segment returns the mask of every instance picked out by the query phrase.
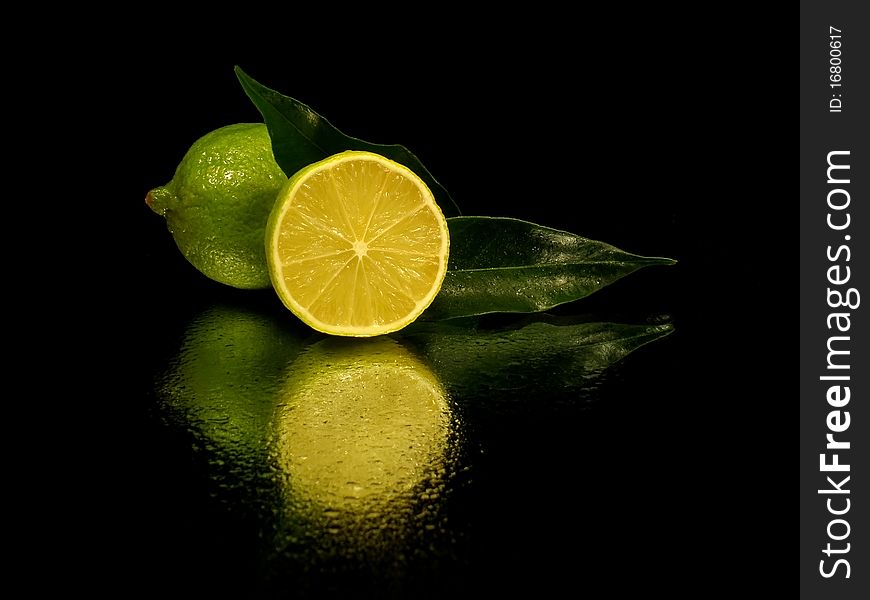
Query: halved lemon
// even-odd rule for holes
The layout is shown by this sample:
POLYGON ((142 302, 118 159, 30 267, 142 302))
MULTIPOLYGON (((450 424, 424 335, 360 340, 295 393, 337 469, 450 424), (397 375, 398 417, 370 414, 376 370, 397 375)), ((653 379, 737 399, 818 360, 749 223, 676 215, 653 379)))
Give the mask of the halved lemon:
POLYGON ((266 252, 272 284, 284 304, 303 321, 315 329, 328 334, 350 336, 373 336, 397 331, 415 320, 430 304, 440 289, 447 269, 449 238, 447 223, 431 192, 424 182, 407 167, 375 153, 347 150, 304 168, 292 176, 277 197, 266 230, 266 252))

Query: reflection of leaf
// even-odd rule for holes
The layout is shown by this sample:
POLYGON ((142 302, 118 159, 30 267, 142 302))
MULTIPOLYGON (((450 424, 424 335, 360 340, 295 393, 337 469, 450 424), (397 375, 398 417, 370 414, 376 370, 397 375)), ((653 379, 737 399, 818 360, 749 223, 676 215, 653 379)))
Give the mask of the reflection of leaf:
POLYGON ((245 92, 263 116, 272 140, 273 151, 276 161, 288 177, 304 167, 336 153, 348 150, 361 150, 373 152, 387 157, 408 167, 424 181, 433 193, 439 206, 446 216, 459 215, 460 211, 445 188, 435 179, 415 155, 400 144, 376 144, 346 135, 306 105, 293 98, 281 94, 260 84, 236 66, 235 72, 245 92))
POLYGON ((587 386, 607 367, 641 346, 671 333, 673 328, 671 324, 641 325, 601 323, 560 324, 557 317, 545 323, 542 318, 516 328, 487 331, 438 323, 424 324, 408 331, 405 336, 408 342, 417 347, 443 381, 444 385, 455 395, 485 395, 486 390, 513 390, 528 397, 544 393, 548 390, 587 386))
POLYGON ((451 241, 448 270, 440 292, 424 314, 425 319, 442 319, 496 312, 536 312, 546 310, 557 305, 582 298, 645 266, 674 264, 673 260, 666 258, 644 257, 628 253, 605 243, 516 219, 485 217, 456 217, 448 219, 451 241))

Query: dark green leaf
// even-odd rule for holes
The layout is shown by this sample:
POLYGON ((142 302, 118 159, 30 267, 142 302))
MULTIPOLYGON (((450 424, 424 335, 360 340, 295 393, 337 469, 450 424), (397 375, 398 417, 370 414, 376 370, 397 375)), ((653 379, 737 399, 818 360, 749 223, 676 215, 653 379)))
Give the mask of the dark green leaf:
POLYGON ((387 157, 408 167, 424 180, 435 196, 437 202, 447 217, 462 214, 447 191, 430 173, 413 153, 400 144, 387 145, 370 143, 344 134, 305 104, 262 85, 243 72, 239 67, 235 67, 235 72, 245 92, 263 116, 272 140, 273 151, 276 161, 288 177, 304 167, 336 153, 348 150, 361 150, 373 152, 387 157))
POLYGON ((625 252, 605 243, 516 219, 483 217, 456 217, 448 219, 451 243, 448 270, 440 292, 425 314, 427 319, 444 319, 496 312, 540 312, 563 303, 582 298, 645 266, 674 264, 672 259, 639 256, 625 252))

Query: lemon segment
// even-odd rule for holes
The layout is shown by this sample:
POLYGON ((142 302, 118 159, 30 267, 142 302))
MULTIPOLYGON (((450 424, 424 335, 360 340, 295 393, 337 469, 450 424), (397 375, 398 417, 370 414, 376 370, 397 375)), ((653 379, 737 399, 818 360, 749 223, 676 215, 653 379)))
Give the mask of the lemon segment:
POLYGON ((398 330, 415 320, 430 304, 440 289, 447 267, 449 237, 446 220, 426 184, 407 167, 374 153, 348 150, 308 166, 292 176, 278 196, 267 225, 266 250, 272 284, 284 304, 309 326, 328 334, 351 336, 374 336, 398 330))

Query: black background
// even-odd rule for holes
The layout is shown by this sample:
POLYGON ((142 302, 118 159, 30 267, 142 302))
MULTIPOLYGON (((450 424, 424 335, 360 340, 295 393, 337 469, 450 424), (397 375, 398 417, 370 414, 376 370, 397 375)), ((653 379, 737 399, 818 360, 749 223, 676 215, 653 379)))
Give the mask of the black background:
POLYGON ((73 61, 71 82, 90 90, 79 114, 90 139, 80 158, 100 156, 101 183, 88 190, 74 220, 89 273, 69 284, 84 297, 71 331, 74 346, 97 343, 96 351, 82 350, 88 405, 68 412, 84 425, 74 435, 84 452, 74 473, 76 515, 69 538, 71 579, 89 589, 173 585, 197 590, 246 588, 254 570, 231 532, 215 533, 191 462, 155 419, 150 388, 154 372, 174 349, 187 318, 213 297, 244 298, 203 279, 178 253, 163 223, 142 202, 148 190, 169 180, 180 158, 197 137, 227 123, 261 120, 234 78, 235 63, 263 84, 304 101, 346 133, 374 142, 399 142, 411 148, 467 214, 514 216, 599 239, 638 254, 669 256, 680 261, 675 267, 645 269, 564 311, 637 320, 669 314, 677 332, 627 358, 609 392, 591 409, 541 406, 483 428, 486 455, 468 511, 475 525, 462 567, 438 583, 450 592, 581 590, 604 584, 616 595, 638 587, 679 596, 786 584, 774 567, 794 550, 783 530, 788 511, 784 438, 792 423, 792 390, 777 364, 794 352, 796 337, 794 200, 774 166, 785 160, 784 105, 774 100, 784 76, 766 69, 764 102, 750 88, 760 78, 753 52, 734 41, 753 29, 733 22, 670 28, 668 15, 638 15, 631 25, 612 30, 601 21, 528 30, 460 27, 441 33, 352 37, 331 46, 293 35, 277 43, 233 48, 180 48, 180 30, 147 39, 146 51, 128 41, 111 61, 101 46, 73 61))

